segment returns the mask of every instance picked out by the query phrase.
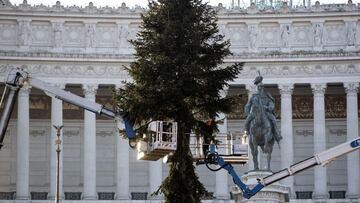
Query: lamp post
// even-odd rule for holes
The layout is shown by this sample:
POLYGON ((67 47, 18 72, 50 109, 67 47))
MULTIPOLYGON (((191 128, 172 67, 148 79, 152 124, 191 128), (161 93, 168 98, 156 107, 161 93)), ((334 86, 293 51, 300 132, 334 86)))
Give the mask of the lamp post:
POLYGON ((56 174, 56 194, 55 203, 59 203, 59 192, 60 194, 59 188, 59 184, 60 178, 59 174, 60 166, 60 156, 61 148, 60 150, 61 140, 60 138, 61 130, 64 127, 62 126, 57 126, 53 125, 53 126, 57 131, 57 138, 55 142, 55 143, 57 146, 56 153, 57 151, 57 158, 56 165, 57 163, 56 174))

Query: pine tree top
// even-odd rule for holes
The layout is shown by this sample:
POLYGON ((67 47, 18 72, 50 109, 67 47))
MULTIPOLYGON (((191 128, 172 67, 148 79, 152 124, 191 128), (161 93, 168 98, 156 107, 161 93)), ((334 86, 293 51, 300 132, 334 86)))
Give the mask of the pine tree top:
POLYGON ((223 35, 219 34, 216 13, 212 8, 198 0, 160 0, 156 2, 152 0, 149 4, 149 11, 141 16, 143 21, 136 39, 131 42, 136 50, 135 59, 127 69, 128 73, 133 78, 133 82, 127 83, 118 96, 119 107, 127 113, 130 119, 136 123, 152 120, 163 120, 170 119, 182 123, 191 128, 195 125, 197 121, 209 118, 215 118, 218 112, 227 112, 231 109, 229 100, 221 97, 220 91, 227 86, 228 82, 234 79, 241 70, 242 64, 237 64, 225 67, 222 60, 231 54, 229 49, 230 43, 223 35))

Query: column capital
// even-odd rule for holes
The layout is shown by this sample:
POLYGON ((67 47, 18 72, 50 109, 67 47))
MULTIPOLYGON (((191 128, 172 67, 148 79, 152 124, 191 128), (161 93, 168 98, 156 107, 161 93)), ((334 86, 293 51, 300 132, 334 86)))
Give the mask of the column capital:
POLYGON ((20 89, 19 94, 20 97, 28 97, 31 91, 31 86, 27 85, 25 86, 24 86, 20 89))
POLYGON ((66 85, 65 83, 55 83, 51 85, 53 85, 53 86, 61 89, 65 89, 66 85))
POLYGON ((98 88, 98 85, 96 84, 82 84, 82 88, 84 92, 85 96, 85 97, 90 96, 95 96, 98 88))
POLYGON ((326 83, 313 83, 311 84, 312 92, 314 95, 315 96, 324 96, 327 86, 326 83))
POLYGON ((345 82, 344 84, 345 92, 349 95, 356 95, 358 93, 359 83, 357 82, 345 82))
MULTIPOLYGON (((50 83, 48 84, 54 87, 60 88, 61 89, 65 89, 65 84, 62 84, 58 83, 60 84, 50 83)), ((53 99, 57 99, 55 94, 48 92, 45 91, 45 94, 53 99)))
POLYGON ((28 18, 20 18, 16 20, 18 21, 16 22, 21 23, 30 23, 32 20, 28 18))
POLYGON ((295 84, 280 84, 278 85, 280 92, 280 94, 283 95, 291 95, 293 93, 294 85, 295 84))

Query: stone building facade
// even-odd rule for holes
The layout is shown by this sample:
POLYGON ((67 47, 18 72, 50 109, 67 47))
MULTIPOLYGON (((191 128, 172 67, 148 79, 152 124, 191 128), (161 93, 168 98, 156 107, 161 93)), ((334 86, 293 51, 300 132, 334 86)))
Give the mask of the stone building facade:
MULTIPOLYGON (((260 69, 267 89, 276 98, 276 111, 283 138, 281 147, 274 149, 272 166, 274 171, 279 170, 319 152, 359 135, 359 116, 358 90, 360 79, 360 5, 349 4, 323 5, 317 3, 309 8, 291 8, 284 4, 281 8, 260 10, 253 6, 243 9, 228 9, 218 6, 220 32, 230 39, 233 55, 225 60, 226 64, 245 61, 244 71, 230 84, 228 95, 237 95, 238 101, 234 111, 228 116, 221 133, 242 134, 244 118, 243 107, 254 90, 252 82, 260 69)), ((50 126, 64 124, 62 138, 61 190, 63 200, 108 200, 114 202, 128 202, 132 199, 160 201, 162 197, 151 196, 167 173, 167 166, 159 162, 136 161, 135 152, 129 149, 127 142, 118 138, 113 122, 48 96, 38 90, 30 88, 21 90, 16 110, 13 114, 0 158, 0 202, 29 202, 50 202, 55 196, 55 130, 50 126)), ((122 81, 130 79, 123 67, 133 60, 133 49, 127 40, 135 38, 141 21, 140 14, 147 11, 141 7, 129 8, 124 4, 118 8, 88 6, 83 8, 75 6, 65 7, 59 2, 52 6, 31 6, 25 1, 16 7, 8 1, 2 1, 0 8, 0 81, 4 79, 11 68, 22 67, 34 77, 112 107, 112 89, 122 85, 122 81)), ((318 167, 287 179, 281 183, 291 188, 289 202, 360 202, 360 165, 359 152, 355 152, 334 162, 326 168, 318 167)), ((207 202, 232 202, 230 193, 235 185, 226 173, 213 173, 202 167, 197 167, 198 174, 210 192, 214 193, 215 200, 203 200, 207 202)), ((236 166, 239 175, 249 170, 252 166, 236 166)))

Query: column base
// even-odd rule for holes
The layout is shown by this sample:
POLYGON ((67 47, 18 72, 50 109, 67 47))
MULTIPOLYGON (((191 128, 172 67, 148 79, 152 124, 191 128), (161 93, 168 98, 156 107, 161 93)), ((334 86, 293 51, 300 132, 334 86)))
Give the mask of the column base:
POLYGON ((230 199, 230 195, 217 195, 215 196, 216 200, 229 200, 230 199))
POLYGON ((227 200, 220 199, 216 199, 212 202, 217 203, 228 203, 231 201, 227 200))
POLYGON ((83 196, 83 198, 81 199, 86 200, 98 200, 98 197, 96 196, 83 196))
POLYGON ((118 200, 131 200, 131 196, 129 195, 118 195, 120 196, 117 195, 115 199, 118 200))
POLYGON ((15 200, 20 200, 18 201, 25 200, 30 200, 30 196, 17 196, 16 195, 15 200))
POLYGON ((329 195, 327 194, 315 194, 314 192, 313 197, 313 199, 329 199, 329 195))
POLYGON ((151 200, 162 200, 163 198, 163 196, 159 195, 155 195, 153 196, 149 195, 148 199, 151 200))
POLYGON ((31 201, 29 200, 21 200, 17 199, 13 202, 16 203, 28 203, 31 201))
POLYGON ((346 198, 349 199, 358 199, 359 198, 359 194, 346 194, 346 198))
MULTIPOLYGON (((46 198, 49 200, 55 200, 55 196, 51 195, 50 195, 46 198)), ((60 195, 59 199, 62 200, 66 199, 65 198, 65 195, 60 195)))

